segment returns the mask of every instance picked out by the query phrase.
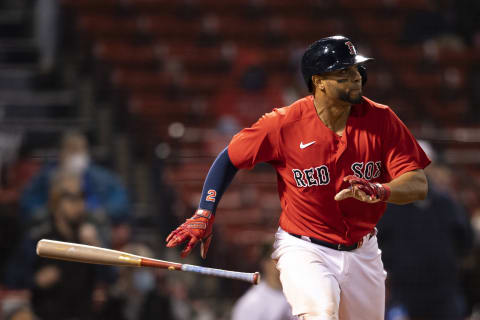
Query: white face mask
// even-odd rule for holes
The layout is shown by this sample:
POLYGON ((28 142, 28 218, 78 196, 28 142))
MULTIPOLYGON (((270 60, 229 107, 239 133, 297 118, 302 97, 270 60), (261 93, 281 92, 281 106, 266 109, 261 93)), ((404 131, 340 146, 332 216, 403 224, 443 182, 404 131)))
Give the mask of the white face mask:
POLYGON ((71 155, 66 161, 65 164, 65 169, 69 171, 77 174, 82 173, 86 170, 89 164, 90 160, 88 155, 84 153, 79 153, 71 155))

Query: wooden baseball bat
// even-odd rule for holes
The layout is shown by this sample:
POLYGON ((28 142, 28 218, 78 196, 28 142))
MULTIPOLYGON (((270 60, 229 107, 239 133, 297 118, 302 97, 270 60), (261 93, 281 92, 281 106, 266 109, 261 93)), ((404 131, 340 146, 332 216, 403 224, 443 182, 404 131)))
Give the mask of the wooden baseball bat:
POLYGON ((260 280, 260 272, 250 273, 231 271, 171 262, 143 257, 120 251, 80 244, 43 239, 37 243, 37 255, 47 258, 95 264, 121 266, 148 267, 191 272, 249 282, 253 284, 258 284, 260 280))

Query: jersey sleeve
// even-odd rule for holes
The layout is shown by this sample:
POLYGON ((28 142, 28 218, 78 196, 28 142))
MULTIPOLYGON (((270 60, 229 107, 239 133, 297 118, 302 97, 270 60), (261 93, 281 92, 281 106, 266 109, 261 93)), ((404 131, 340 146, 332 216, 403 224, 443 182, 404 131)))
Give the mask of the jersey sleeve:
POLYGON ((424 168, 430 164, 430 160, 406 126, 390 108, 386 108, 387 116, 384 123, 383 140, 384 141, 383 150, 385 165, 387 172, 391 179, 393 179, 407 172, 424 168))
POLYGON ((234 166, 239 169, 249 169, 261 162, 270 162, 278 159, 278 121, 275 110, 274 111, 263 116, 254 124, 250 127, 242 130, 233 137, 228 147, 229 156, 234 166))

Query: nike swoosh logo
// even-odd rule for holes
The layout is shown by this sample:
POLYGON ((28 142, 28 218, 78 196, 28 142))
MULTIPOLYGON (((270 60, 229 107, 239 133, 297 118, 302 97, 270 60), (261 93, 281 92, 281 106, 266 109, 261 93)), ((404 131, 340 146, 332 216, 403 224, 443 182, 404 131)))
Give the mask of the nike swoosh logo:
POLYGON ((313 141, 305 144, 304 145, 302 141, 300 144, 300 149, 303 149, 315 143, 317 141, 313 141))

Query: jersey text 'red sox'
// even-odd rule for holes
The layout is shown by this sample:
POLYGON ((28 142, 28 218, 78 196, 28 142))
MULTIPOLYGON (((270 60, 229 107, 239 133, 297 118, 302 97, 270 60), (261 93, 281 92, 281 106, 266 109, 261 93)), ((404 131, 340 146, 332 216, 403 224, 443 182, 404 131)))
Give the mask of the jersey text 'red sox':
POLYGON ((312 96, 308 96, 287 107, 276 109, 260 118, 252 127, 244 129, 233 138, 228 147, 229 157, 236 168, 250 168, 260 162, 267 162, 277 170, 278 190, 282 208, 279 225, 288 232, 313 237, 334 243, 351 244, 357 242, 374 228, 387 206, 384 202, 372 204, 364 203, 352 198, 337 202, 334 198, 335 194, 349 185, 342 180, 346 175, 353 175, 373 182, 386 183, 406 172, 424 168, 430 161, 403 123, 388 106, 382 105, 365 98, 362 103, 353 106, 344 131, 341 137, 324 125, 316 113, 312 96))
MULTIPOLYGON (((302 169, 292 169, 293 175, 294 178, 298 187, 309 187, 328 184, 330 182, 329 171, 328 167, 325 165, 323 165, 318 167, 301 170, 302 169)), ((370 161, 365 164, 365 167, 363 162, 356 162, 351 166, 352 174, 360 178, 368 180, 374 179, 380 177, 381 171, 381 161, 374 162, 370 161)))

